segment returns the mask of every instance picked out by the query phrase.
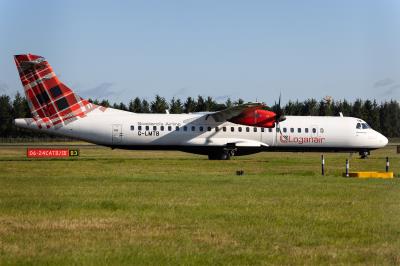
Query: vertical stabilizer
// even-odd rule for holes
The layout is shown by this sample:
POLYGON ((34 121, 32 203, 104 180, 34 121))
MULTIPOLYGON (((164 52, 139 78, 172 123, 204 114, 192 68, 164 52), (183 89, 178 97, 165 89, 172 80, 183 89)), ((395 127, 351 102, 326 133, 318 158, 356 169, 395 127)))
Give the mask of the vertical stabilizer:
POLYGON ((38 124, 40 128, 44 126, 48 128, 54 126, 61 126, 76 119, 85 117, 87 113, 98 107, 77 95, 69 88, 61 82, 59 80, 49 63, 41 56, 29 54, 23 54, 21 55, 15 55, 15 62, 17 66, 21 81, 24 87, 25 93, 33 118, 38 124))

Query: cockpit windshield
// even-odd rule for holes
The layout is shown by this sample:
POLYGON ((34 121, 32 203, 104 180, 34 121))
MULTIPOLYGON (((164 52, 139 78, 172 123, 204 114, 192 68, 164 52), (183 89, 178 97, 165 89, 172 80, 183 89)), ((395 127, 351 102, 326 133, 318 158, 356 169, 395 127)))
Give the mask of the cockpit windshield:
POLYGON ((370 127, 367 123, 363 122, 364 123, 357 123, 356 125, 356 129, 369 129, 370 127))
POLYGON ((362 128, 364 129, 368 129, 371 127, 366 123, 362 123, 362 128))

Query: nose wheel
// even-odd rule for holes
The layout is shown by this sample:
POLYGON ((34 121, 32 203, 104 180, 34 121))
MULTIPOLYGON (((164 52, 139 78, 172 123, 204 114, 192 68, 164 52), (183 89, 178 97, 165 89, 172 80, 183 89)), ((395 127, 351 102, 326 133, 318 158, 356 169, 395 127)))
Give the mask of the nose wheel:
POLYGON ((360 155, 360 159, 367 159, 370 154, 370 151, 360 151, 359 154, 360 155))

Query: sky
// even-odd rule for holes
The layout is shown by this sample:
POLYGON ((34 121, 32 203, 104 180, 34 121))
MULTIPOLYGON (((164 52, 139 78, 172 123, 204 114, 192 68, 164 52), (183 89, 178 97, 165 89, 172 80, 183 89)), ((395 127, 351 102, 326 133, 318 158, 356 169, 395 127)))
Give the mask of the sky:
POLYGON ((150 100, 157 94, 169 99, 173 97, 184 99, 189 96, 210 96, 223 103, 227 98, 274 103, 281 92, 283 102, 312 98, 321 99, 325 96, 332 96, 334 100, 376 99, 381 101, 400 98, 400 0, 345 0, 325 1, 313 0, 239 1, 233 0, 203 1, 108 1, 0 0, 0 94, 14 95, 18 91, 23 91, 13 60, 13 54, 32 53, 45 57, 61 80, 81 96, 127 103, 136 96, 150 100))

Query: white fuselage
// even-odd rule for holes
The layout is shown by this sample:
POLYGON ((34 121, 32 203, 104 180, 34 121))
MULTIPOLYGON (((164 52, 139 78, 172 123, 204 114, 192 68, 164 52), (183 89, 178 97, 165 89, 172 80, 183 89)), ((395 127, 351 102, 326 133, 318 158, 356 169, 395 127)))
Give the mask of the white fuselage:
MULTIPOLYGON (((237 150, 236 155, 253 153, 264 150, 269 151, 285 150, 300 151, 367 151, 383 147, 387 144, 388 140, 381 134, 370 128, 359 126, 366 123, 360 119, 349 117, 290 116, 286 116, 286 120, 280 123, 278 127, 272 128, 264 128, 241 125, 228 122, 218 123, 205 113, 181 114, 140 114, 108 108, 104 111, 94 110, 85 117, 66 124, 57 128, 45 128, 40 131, 71 137, 102 145, 127 149, 174 149, 203 154, 207 154, 208 149, 230 147, 237 150)), ((32 119, 16 119, 15 124, 20 127, 38 129, 32 119)))

